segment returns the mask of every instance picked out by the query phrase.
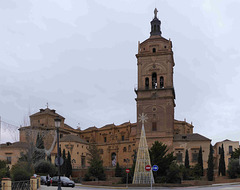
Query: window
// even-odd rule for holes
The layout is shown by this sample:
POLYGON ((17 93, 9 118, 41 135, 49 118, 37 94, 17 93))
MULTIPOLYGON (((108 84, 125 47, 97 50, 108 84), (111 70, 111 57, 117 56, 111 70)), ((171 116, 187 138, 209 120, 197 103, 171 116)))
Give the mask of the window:
POLYGON ((63 134, 60 134, 60 138, 64 137, 63 136, 63 134))
POLYGON ((218 152, 218 154, 221 154, 221 147, 219 147, 218 152))
POLYGON ((127 150, 127 148, 125 146, 123 149, 123 152, 126 152, 127 150))
POLYGON ((81 165, 83 169, 86 165, 86 161, 85 156, 82 156, 81 159, 81 165))
POLYGON ((104 137, 104 142, 107 142, 107 137, 104 137))
POLYGON ((152 88, 155 89, 157 88, 157 74, 154 72, 152 75, 152 88))
POLYGON ((157 123, 156 122, 152 122, 152 131, 157 131, 157 123))
POLYGON ((198 160, 198 153, 194 153, 196 152, 192 153, 192 162, 197 162, 198 160))
POLYGON ((147 76, 145 79, 145 89, 149 89, 149 78, 147 76))
POLYGON ((128 151, 131 151, 131 145, 128 146, 128 151))
POLYGON ((124 136, 122 136, 122 141, 124 141, 124 136))
POLYGON ((160 88, 164 88, 164 79, 162 75, 160 78, 160 88))
POLYGON ((182 154, 183 153, 179 152, 176 154, 176 158, 177 162, 182 162, 182 154))
POLYGON ((152 51, 154 54, 156 52, 156 48, 153 48, 152 51))
POLYGON ((232 151, 232 146, 229 146, 229 154, 232 154, 233 150, 232 151))
POLYGON ((7 157, 7 164, 11 164, 11 157, 7 157))

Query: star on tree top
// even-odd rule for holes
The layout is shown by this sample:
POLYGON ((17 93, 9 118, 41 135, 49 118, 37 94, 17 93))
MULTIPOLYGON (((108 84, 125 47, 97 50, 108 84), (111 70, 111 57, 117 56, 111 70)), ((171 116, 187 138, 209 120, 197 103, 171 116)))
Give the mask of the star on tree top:
POLYGON ((142 115, 139 114, 139 118, 138 116, 139 121, 143 123, 147 121, 148 118, 146 114, 142 113, 142 115))

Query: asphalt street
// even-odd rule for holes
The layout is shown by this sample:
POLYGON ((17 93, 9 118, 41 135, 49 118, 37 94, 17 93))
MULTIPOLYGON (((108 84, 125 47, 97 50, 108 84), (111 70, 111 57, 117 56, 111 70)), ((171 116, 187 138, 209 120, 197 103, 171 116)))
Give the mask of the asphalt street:
MULTIPOLYGON (((153 189, 169 190, 172 189, 183 190, 187 189, 192 190, 196 189, 207 190, 240 190, 240 184, 238 183, 234 184, 217 184, 209 186, 187 187, 176 187, 172 188, 160 187, 153 187, 153 189)), ((79 184, 80 185, 76 185, 74 188, 70 187, 62 187, 62 190, 78 189, 85 190, 94 190, 98 189, 101 190, 105 189, 109 190, 120 189, 125 189, 127 188, 119 187, 104 187, 96 186, 98 187, 88 186, 82 186, 79 184)), ((51 186, 49 187, 45 186, 41 186, 40 190, 57 190, 57 186, 51 186)), ((151 189, 146 187, 145 187, 143 188, 128 188, 132 190, 136 190, 151 189)))

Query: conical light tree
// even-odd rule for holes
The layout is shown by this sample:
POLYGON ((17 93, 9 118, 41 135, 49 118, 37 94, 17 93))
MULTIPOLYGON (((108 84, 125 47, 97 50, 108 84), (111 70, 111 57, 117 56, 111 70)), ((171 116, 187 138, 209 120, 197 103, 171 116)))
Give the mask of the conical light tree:
POLYGON ((148 165, 152 166, 151 165, 148 147, 145 133, 144 124, 148 118, 147 117, 143 112, 139 117, 140 122, 142 122, 141 136, 140 138, 137 155, 137 159, 134 173, 133 184, 150 184, 152 179, 154 184, 153 174, 152 176, 152 170, 148 171, 145 170, 145 166, 148 165))

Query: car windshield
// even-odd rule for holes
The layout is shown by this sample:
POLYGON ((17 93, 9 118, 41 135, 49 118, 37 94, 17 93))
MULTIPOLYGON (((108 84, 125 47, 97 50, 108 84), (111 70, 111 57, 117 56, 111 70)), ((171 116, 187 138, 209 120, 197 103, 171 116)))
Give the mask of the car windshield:
POLYGON ((71 180, 67 177, 61 177, 61 180, 71 180))

